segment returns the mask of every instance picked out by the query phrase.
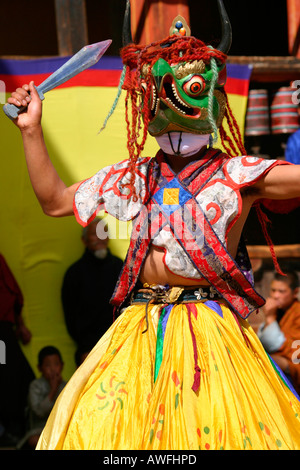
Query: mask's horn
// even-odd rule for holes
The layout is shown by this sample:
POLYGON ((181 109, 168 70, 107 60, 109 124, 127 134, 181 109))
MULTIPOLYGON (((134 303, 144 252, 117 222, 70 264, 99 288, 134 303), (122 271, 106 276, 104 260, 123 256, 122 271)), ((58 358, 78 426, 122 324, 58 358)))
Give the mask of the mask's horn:
POLYGON ((126 5, 123 23, 122 42, 124 47, 133 42, 132 38, 131 27, 131 15, 130 0, 126 0, 126 5))
POLYGON ((217 0, 219 12, 220 12, 221 21, 222 27, 222 38, 220 43, 216 49, 226 54, 228 54, 229 51, 232 43, 232 29, 230 21, 227 13, 225 9, 224 4, 222 0, 217 0))

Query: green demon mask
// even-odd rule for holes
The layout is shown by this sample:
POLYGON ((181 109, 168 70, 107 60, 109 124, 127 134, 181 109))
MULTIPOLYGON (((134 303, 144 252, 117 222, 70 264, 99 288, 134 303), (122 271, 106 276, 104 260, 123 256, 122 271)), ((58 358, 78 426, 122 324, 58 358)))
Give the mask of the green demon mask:
POLYGON ((166 40, 156 44, 156 49, 147 55, 148 48, 141 49, 138 45, 134 51, 131 35, 130 16, 130 2, 127 0, 123 30, 123 44, 128 56, 123 58, 124 63, 132 70, 137 69, 140 73, 140 79, 134 84, 128 86, 132 93, 140 91, 143 93, 143 115, 147 122, 147 129, 151 136, 158 137, 168 132, 176 131, 195 134, 216 134, 222 122, 226 106, 226 97, 222 90, 226 82, 226 55, 231 45, 231 27, 222 0, 217 0, 222 24, 222 39, 217 49, 207 45, 189 35, 189 29, 182 18, 175 19, 170 30, 170 36, 166 40))
POLYGON ((193 155, 206 145, 211 145, 217 141, 219 132, 224 149, 231 155, 236 141, 236 134, 231 139, 226 132, 222 122, 224 116, 231 128, 238 136, 238 149, 242 148, 241 136, 230 107, 224 87, 226 80, 226 61, 232 38, 231 25, 222 0, 217 0, 222 26, 222 38, 217 48, 210 46, 190 35, 189 27, 182 24, 183 17, 174 21, 168 37, 162 40, 146 46, 134 44, 131 34, 130 7, 130 0, 126 0, 126 5, 123 26, 123 46, 121 53, 123 68, 117 95, 112 107, 105 120, 101 130, 104 129, 118 102, 122 89, 126 90, 125 107, 125 116, 127 131, 127 146, 131 163, 131 173, 134 180, 134 166, 143 151, 148 134, 154 136, 162 150, 168 154, 182 156, 193 155))
POLYGON ((217 81, 212 89, 212 84, 214 76, 210 65, 206 65, 202 60, 184 63, 180 63, 174 66, 170 66, 164 59, 159 59, 153 66, 151 70, 152 76, 152 88, 150 102, 151 115, 148 130, 152 136, 159 136, 167 132, 174 131, 180 131, 199 134, 209 134, 213 132, 212 123, 209 114, 209 107, 211 106, 212 115, 211 116, 218 128, 223 120, 226 102, 224 95, 220 90, 224 85, 226 80, 226 66, 223 64, 217 65, 217 81))

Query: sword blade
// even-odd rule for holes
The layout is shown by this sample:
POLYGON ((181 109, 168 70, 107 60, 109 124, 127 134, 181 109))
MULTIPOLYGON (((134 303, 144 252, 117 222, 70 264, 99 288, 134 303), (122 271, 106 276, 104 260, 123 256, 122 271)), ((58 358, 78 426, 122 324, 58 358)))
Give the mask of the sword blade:
MULTIPOLYGON (((84 47, 74 55, 64 64, 39 85, 36 88, 41 99, 44 100, 44 93, 49 91, 67 81, 81 72, 96 64, 109 47, 112 41, 110 40, 95 43, 84 47)), ((28 106, 20 107, 10 104, 4 104, 3 109, 4 113, 11 119, 17 118, 20 113, 24 111, 28 106)))
POLYGON ((79 73, 96 64, 109 47, 112 41, 110 40, 100 42, 85 46, 78 52, 73 56, 63 65, 38 86, 37 89, 40 92, 45 93, 65 82, 75 76, 79 73))

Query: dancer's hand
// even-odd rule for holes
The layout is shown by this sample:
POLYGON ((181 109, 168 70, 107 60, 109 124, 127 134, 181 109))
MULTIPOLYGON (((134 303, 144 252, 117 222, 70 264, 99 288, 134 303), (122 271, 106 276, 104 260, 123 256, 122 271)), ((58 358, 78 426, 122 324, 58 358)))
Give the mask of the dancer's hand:
POLYGON ((29 84, 25 84, 21 87, 16 89, 11 95, 8 99, 8 103, 12 104, 18 107, 26 106, 25 110, 19 114, 17 118, 13 120, 17 127, 22 131, 28 129, 32 129, 36 127, 41 125, 42 109, 42 102, 39 97, 38 93, 34 85, 33 80, 29 84))

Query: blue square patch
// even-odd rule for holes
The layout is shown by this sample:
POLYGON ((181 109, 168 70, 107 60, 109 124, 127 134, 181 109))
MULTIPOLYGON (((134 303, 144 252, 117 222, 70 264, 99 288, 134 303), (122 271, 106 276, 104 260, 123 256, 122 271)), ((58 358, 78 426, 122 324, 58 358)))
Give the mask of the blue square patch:
POLYGON ((175 178, 166 185, 155 193, 155 194, 152 198, 161 208, 165 213, 171 214, 186 203, 186 202, 192 198, 189 192, 184 189, 180 184, 176 178, 175 178))

